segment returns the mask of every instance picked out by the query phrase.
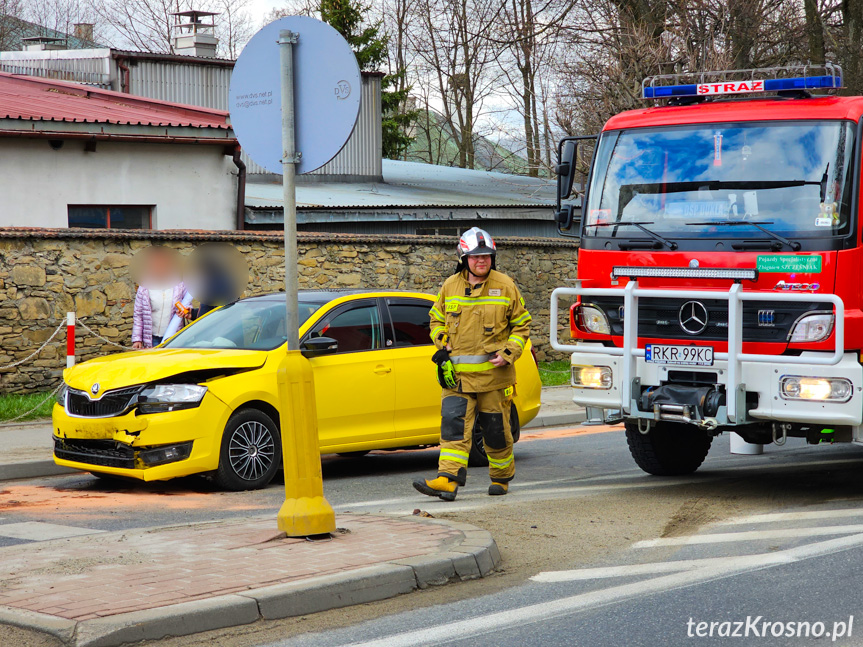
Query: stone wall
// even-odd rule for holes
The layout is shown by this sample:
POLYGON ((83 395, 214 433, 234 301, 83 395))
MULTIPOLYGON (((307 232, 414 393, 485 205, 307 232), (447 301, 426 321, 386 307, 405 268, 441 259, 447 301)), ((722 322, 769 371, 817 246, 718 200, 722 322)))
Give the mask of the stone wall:
MULTIPOLYGON (((25 358, 38 348, 65 322, 66 311, 75 311, 84 324, 113 344, 130 345, 135 288, 129 272, 132 255, 153 243, 176 248, 186 255, 201 242, 218 240, 232 243, 245 255, 250 267, 249 295, 283 290, 283 237, 272 233, 167 231, 145 232, 91 230, 1 229, 0 240, 0 367, 25 358)), ((300 233, 299 238, 300 288, 365 288, 410 289, 434 293, 454 268, 455 239, 441 237, 387 236, 300 233)), ((569 241, 512 238, 499 240, 498 267, 512 276, 520 286, 533 317, 532 336, 540 360, 561 357, 548 347, 549 292, 575 276, 577 244, 569 241)), ((64 329, 33 358, 14 368, 0 369, 0 393, 39 391, 54 388, 59 382, 66 359, 64 329)), ((81 361, 122 350, 78 327, 76 331, 77 360, 81 361)))

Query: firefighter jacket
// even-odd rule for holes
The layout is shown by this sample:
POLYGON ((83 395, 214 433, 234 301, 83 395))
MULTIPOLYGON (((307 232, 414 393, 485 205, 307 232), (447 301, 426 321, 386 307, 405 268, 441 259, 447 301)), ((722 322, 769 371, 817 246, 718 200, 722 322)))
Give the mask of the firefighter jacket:
POLYGON ((450 356, 460 380, 457 390, 468 393, 486 392, 513 386, 516 381, 515 362, 524 350, 529 338, 530 313, 526 310, 523 298, 514 281, 505 274, 492 270, 486 280, 480 284, 473 286, 467 281, 467 269, 446 279, 430 314, 432 339, 438 348, 451 347, 450 356), (489 360, 497 351, 507 362, 503 367, 495 367, 489 360))

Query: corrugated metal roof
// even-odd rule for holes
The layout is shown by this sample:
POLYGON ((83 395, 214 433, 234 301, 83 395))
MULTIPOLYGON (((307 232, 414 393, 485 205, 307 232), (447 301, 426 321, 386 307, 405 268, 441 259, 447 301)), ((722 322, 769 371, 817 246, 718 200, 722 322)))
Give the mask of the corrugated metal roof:
MULTIPOLYGON (((554 180, 401 161, 383 160, 383 183, 349 183, 317 182, 297 185, 297 206, 306 209, 366 209, 400 207, 526 207, 549 206, 554 202, 556 184, 554 180)), ((265 183, 247 182, 245 206, 262 209, 282 207, 282 183, 265 183)))
POLYGON ((190 127, 228 129, 228 112, 137 97, 127 94, 94 88, 78 84, 26 76, 21 76, 0 72, 0 118, 42 121, 157 126, 190 127))

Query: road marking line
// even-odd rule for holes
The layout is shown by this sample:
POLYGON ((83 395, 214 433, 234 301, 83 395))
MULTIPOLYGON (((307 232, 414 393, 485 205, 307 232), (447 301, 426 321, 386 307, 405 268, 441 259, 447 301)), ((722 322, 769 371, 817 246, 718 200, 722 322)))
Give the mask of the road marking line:
POLYGON ((751 541, 784 538, 794 538, 810 536, 820 536, 857 533, 863 532, 863 524, 855 524, 853 525, 831 526, 808 528, 793 528, 758 531, 745 531, 729 533, 715 533, 676 537, 660 538, 640 541, 633 544, 631 548, 650 548, 657 547, 720 543, 742 541, 751 541))
MULTIPOLYGON (((557 599, 427 628, 392 635, 366 642, 350 643, 350 647, 414 647, 420 645, 441 645, 448 642, 463 641, 466 636, 474 637, 481 634, 499 633, 508 627, 531 624, 614 603, 639 596, 666 592, 769 567, 761 562, 755 564, 749 556, 741 558, 729 558, 715 565, 557 599)), ((834 553, 863 544, 863 533, 778 552, 774 555, 784 555, 792 561, 834 553)))
MULTIPOLYGON (((541 583, 556 583, 644 575, 659 573, 669 573, 692 570, 727 562, 728 557, 719 557, 649 563, 558 571, 541 572, 529 579, 541 583)), ((777 552, 739 556, 741 563, 748 558, 754 566, 780 565, 793 562, 794 560, 777 552)))
POLYGON ((36 541, 44 541, 100 533, 105 532, 100 530, 61 525, 41 522, 20 522, 0 525, 0 536, 16 539, 36 541))
POLYGON ((842 509, 838 510, 810 511, 803 511, 783 513, 771 513, 734 518, 719 522, 717 525, 737 525, 767 523, 824 519, 841 518, 863 516, 863 509, 842 509))

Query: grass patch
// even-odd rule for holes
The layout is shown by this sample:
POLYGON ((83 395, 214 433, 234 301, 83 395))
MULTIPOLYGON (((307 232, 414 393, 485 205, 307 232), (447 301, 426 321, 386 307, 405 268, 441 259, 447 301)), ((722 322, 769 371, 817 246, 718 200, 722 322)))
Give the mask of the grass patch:
POLYGON ((55 400, 54 396, 49 392, 26 394, 0 394, 0 422, 9 421, 28 412, 31 412, 18 420, 22 421, 35 420, 50 417, 55 400))
POLYGON ((550 362, 539 362, 539 369, 541 380, 543 386, 553 386, 568 385, 570 382, 570 363, 567 361, 554 361, 550 362))

